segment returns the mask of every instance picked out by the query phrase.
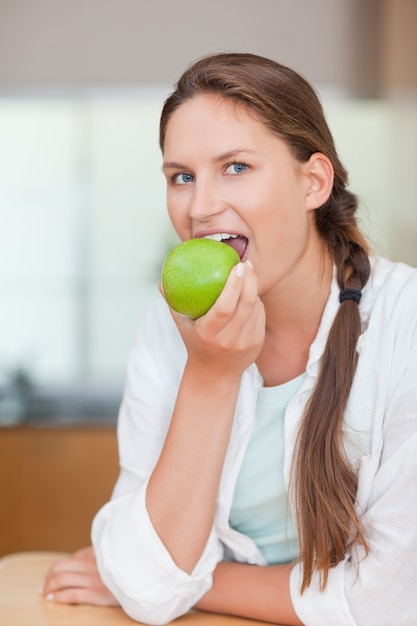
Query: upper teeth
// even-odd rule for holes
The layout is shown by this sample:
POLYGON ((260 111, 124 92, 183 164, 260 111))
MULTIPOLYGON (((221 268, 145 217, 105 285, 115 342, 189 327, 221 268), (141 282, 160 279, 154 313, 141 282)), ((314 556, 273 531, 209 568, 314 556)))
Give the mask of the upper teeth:
POLYGON ((239 236, 235 234, 223 233, 214 233, 216 234, 206 235, 203 237, 209 239, 214 240, 220 242, 223 240, 232 238, 236 238, 239 236))

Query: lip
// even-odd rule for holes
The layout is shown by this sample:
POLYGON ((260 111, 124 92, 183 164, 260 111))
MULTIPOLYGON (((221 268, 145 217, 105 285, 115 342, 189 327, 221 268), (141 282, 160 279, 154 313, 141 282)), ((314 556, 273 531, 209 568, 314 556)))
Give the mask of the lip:
MULTIPOLYGON (((222 229, 216 228, 218 229, 208 229, 199 231, 194 234, 192 238, 203 238, 211 235, 220 234, 218 233, 230 235, 242 238, 246 240, 246 243, 243 254, 240 258, 242 263, 247 260, 248 256, 249 242, 249 238, 245 235, 240 232, 226 229, 222 229)), ((225 242, 228 246, 227 242, 225 242)))

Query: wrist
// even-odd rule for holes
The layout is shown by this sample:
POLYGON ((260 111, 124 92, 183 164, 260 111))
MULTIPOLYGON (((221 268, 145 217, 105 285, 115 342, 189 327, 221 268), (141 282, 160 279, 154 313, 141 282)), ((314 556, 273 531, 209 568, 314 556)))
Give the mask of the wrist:
POLYGON ((243 372, 226 366, 224 363, 212 362, 208 359, 199 359, 189 358, 186 363, 183 374, 183 382, 188 382, 196 390, 200 390, 204 392, 226 394, 233 397, 233 390, 238 392, 243 372))

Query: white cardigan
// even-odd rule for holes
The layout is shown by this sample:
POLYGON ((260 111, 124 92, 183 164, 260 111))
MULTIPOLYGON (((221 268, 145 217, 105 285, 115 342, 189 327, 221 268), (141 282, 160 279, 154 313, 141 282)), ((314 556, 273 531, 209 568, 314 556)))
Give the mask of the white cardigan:
MULTIPOLYGON (((330 571, 326 591, 320 592, 317 577, 303 595, 299 594, 301 576, 299 564, 295 565, 291 578, 291 594, 295 611, 306 626, 412 626, 417 624, 417 270, 379 258, 374 261, 372 275, 364 290, 360 306, 364 329, 358 345, 359 361, 345 416, 346 449, 359 474, 357 503, 370 549, 369 556, 357 563, 357 550, 348 550, 346 558, 330 571)), ((160 298, 150 309, 140 328, 129 361, 127 383, 119 415, 118 432, 121 471, 111 499, 97 514, 93 523, 92 538, 100 573, 105 583, 132 618, 150 624, 163 624, 187 612, 211 588, 213 571, 220 560, 229 559, 265 566, 262 555, 252 540, 229 527, 228 520, 235 482, 254 422, 256 399, 262 380, 254 364, 243 375, 232 432, 220 485, 216 518, 204 551, 191 576, 178 568, 157 535, 146 510, 145 495, 148 481, 165 439, 186 357, 185 348, 164 301, 160 298)), ((296 431, 305 406, 315 384, 326 339, 339 304, 337 283, 333 280, 331 292, 317 336, 311 347, 304 383, 287 408, 285 426, 285 472, 288 479, 296 431)))

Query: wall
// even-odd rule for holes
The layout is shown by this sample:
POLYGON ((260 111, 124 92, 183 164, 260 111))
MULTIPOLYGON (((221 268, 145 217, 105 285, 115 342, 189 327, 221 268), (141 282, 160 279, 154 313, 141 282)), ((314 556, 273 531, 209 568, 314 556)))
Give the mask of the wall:
POLYGON ((149 82, 172 83, 190 61, 210 51, 227 50, 246 50, 266 55, 293 66, 315 83, 324 83, 368 95, 376 90, 379 26, 382 2, 378 0, 256 0, 212 0, 205 2, 190 0, 74 0, 0 0, 0 87, 51 85, 127 84, 149 82))
POLYGON ((390 214, 386 224, 390 232, 391 256, 417 265, 417 0, 384 0, 385 9, 383 27, 381 31, 381 40, 384 44, 381 50, 381 92, 389 107, 389 151, 387 155, 389 188, 387 200, 390 207, 390 214))

